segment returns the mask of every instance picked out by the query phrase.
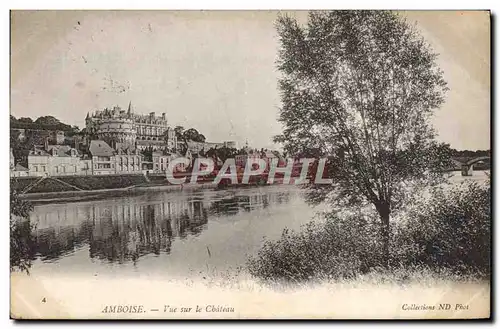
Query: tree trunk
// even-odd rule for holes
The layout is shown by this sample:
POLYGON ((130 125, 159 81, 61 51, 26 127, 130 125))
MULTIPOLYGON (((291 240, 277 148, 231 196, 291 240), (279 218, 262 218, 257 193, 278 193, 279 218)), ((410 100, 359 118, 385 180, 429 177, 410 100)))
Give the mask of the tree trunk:
POLYGON ((381 232, 383 247, 382 246, 383 260, 384 266, 387 267, 389 266, 389 255, 390 233, 390 209, 388 205, 384 202, 383 202, 377 206, 377 210, 379 214, 381 221, 381 232))

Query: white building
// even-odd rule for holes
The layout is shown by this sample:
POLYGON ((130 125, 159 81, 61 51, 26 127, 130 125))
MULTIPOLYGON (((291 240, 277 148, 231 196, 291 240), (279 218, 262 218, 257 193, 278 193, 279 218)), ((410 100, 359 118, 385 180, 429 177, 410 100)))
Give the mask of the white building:
POLYGON ((29 176, 55 176, 78 175, 88 175, 92 174, 91 159, 82 159, 78 151, 75 149, 67 145, 49 145, 46 150, 38 149, 36 148, 29 153, 28 158, 28 166, 29 176))

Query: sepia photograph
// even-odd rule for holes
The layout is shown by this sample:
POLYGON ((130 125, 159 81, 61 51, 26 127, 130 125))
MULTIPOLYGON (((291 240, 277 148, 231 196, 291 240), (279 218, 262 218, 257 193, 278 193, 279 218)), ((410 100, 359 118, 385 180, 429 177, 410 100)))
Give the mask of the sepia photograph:
POLYGON ((10 318, 15 320, 40 319, 166 319, 333 319, 338 320, 491 319, 492 232, 491 159, 491 12, 487 10, 379 10, 10 10, 10 318))

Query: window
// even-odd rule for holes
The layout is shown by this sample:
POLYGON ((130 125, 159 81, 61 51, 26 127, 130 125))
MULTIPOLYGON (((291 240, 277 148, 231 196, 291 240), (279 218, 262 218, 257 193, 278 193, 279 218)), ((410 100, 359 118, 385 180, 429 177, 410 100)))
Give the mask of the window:
POLYGON ((35 170, 33 171, 38 172, 38 168, 35 164, 34 169, 35 170))
POLYGON ((46 171, 46 167, 44 166, 42 166, 41 169, 41 171, 46 171))
POLYGON ((57 166, 55 166, 55 172, 58 173, 59 173, 59 167, 57 166))

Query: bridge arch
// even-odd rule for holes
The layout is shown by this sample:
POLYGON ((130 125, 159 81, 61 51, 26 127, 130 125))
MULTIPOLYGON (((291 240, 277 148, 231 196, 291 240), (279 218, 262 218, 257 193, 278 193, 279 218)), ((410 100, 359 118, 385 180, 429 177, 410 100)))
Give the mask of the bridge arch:
POLYGON ((489 160, 490 160, 490 156, 482 156, 477 158, 467 161, 469 162, 465 163, 470 166, 480 161, 489 160))
POLYGON ((462 176, 471 176, 473 175, 473 171, 474 165, 475 164, 481 161, 488 160, 492 159, 491 158, 490 156, 482 156, 470 160, 462 165, 461 172, 462 172, 462 176))

